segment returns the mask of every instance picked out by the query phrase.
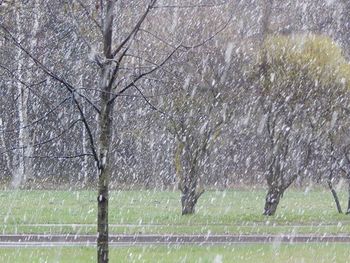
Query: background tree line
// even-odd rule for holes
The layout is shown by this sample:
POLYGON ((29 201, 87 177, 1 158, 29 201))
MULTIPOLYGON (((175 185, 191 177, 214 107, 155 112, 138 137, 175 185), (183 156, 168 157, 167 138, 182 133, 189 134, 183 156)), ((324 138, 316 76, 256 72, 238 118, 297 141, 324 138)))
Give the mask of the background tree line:
MULTIPOLYGON (((252 75, 261 73, 255 66, 264 34, 287 35, 311 33, 330 37, 339 43, 342 55, 346 59, 349 51, 346 34, 348 6, 340 1, 328 5, 322 1, 316 5, 314 1, 298 3, 272 3, 270 8, 268 32, 264 32, 264 5, 253 1, 231 1, 224 6, 191 8, 169 7, 141 30, 136 41, 140 48, 143 42, 153 41, 156 48, 162 50, 183 37, 185 33, 195 35, 189 41, 199 43, 212 33, 209 29, 214 20, 208 18, 208 13, 216 10, 219 15, 214 22, 218 29, 223 22, 231 20, 225 30, 202 46, 174 56, 164 68, 143 82, 141 91, 135 90, 122 97, 118 117, 120 126, 113 128, 111 180, 116 186, 159 187, 176 187, 179 176, 179 154, 187 160, 181 152, 181 140, 198 140, 187 143, 193 149, 185 152, 191 154, 201 148, 203 152, 198 168, 202 184, 220 187, 249 184, 259 184, 265 181, 266 161, 263 157, 263 122, 269 117, 259 111, 259 83, 254 83, 252 75), (163 33, 154 37, 149 29, 163 33), (315 16, 322 8, 321 16, 315 16), (189 14, 192 20, 188 21, 189 14)), ((1 138, 2 147, 1 162, 1 179, 16 185, 31 182, 33 186, 39 186, 38 182, 45 181, 48 188, 52 181, 79 187, 83 184, 92 185, 96 177, 93 171, 94 162, 89 162, 88 137, 81 124, 73 122, 79 119, 68 93, 38 68, 23 52, 14 46, 6 32, 2 31, 1 52, 1 81, 2 85, 1 138)), ((2 20, 21 44, 35 56, 43 58, 51 68, 58 69, 62 75, 81 88, 80 93, 90 92, 98 96, 98 91, 91 92, 87 90, 94 85, 88 76, 97 73, 96 59, 101 55, 96 52, 98 35, 94 30, 97 12, 94 4, 75 2, 42 2, 38 1, 15 2, 1 8, 2 20), (89 23, 88 31, 82 31, 81 23, 89 23)), ((121 3, 119 7, 127 9, 127 15, 116 19, 130 20, 120 30, 128 31, 141 5, 136 1, 128 5, 121 3)), ((324 178, 318 169, 325 169, 329 166, 318 164, 307 174, 298 175, 298 184, 309 181, 318 182, 324 178)), ((123 69, 131 75, 141 67, 139 60, 147 60, 158 54, 147 54, 141 49, 141 57, 135 56, 128 61, 129 69, 123 69)), ((83 100, 82 104, 90 119, 95 118, 88 101, 83 100)), ((328 104, 332 107, 341 99, 335 96, 328 104)), ((293 86, 298 85, 278 78, 276 74, 275 79, 293 86)), ((315 129, 315 124, 305 134, 315 129)), ((278 97, 281 91, 274 89, 278 97)), ((188 169, 184 163, 180 169, 188 169)), ((317 109, 314 114, 321 114, 317 109)), ((342 99, 346 99, 345 92, 342 99)))
MULTIPOLYGON (((10 187, 94 187, 98 184, 101 227, 108 225, 108 193, 108 187, 180 188, 183 215, 193 213, 198 199, 206 188, 225 188, 266 183, 268 189, 264 214, 273 215, 285 190, 292 185, 304 186, 308 184, 323 183, 330 188, 341 213, 334 185, 342 179, 349 180, 349 143, 348 128, 350 68, 348 63, 350 46, 348 34, 350 5, 345 1, 253 1, 154 1, 54 1, 33 0, 29 1, 7 1, 1 4, 0 35, 0 154, 1 180, 10 187)), ((109 235, 101 229, 99 238, 103 241, 109 235)), ((101 247, 100 257, 105 257, 106 248, 101 247)))
POLYGON ((341 180, 349 180, 349 162, 348 116, 349 110, 349 66, 348 15, 350 6, 344 1, 242 1, 235 0, 219 2, 151 1, 107 1, 101 5, 98 1, 48 1, 35 0, 26 2, 14 1, 1 5, 0 85, 1 99, 0 134, 1 151, 0 160, 2 181, 13 187, 78 187, 95 186, 108 157, 108 171, 111 187, 179 188, 182 193, 182 214, 193 213, 197 200, 206 188, 224 188, 265 183, 268 189, 264 214, 273 215, 284 192, 291 185, 322 183, 329 187, 337 201, 334 185, 341 180))

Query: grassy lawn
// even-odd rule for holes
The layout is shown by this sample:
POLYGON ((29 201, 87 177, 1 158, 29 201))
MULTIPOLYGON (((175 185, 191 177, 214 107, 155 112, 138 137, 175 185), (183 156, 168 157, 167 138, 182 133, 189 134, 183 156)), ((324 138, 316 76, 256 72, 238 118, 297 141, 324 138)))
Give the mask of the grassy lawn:
MULTIPOLYGON (((123 224, 125 225, 111 227, 111 232, 120 233, 257 233, 350 233, 350 215, 339 215, 336 211, 333 199, 329 191, 315 190, 307 192, 292 190, 288 191, 282 200, 275 216, 271 217, 262 216, 265 192, 261 190, 247 191, 242 190, 238 191, 207 191, 199 201, 195 216, 181 216, 180 209, 180 196, 179 192, 141 191, 119 191, 111 192, 110 199, 110 224, 123 224), (134 226, 124 226, 130 223, 134 226)), ((3 223, 0 227, 1 233, 96 233, 95 226, 29 226, 24 224, 96 224, 96 193, 92 191, 0 191, 0 219, 3 223)), ((347 199, 346 191, 339 192, 344 210, 347 199)))
MULTIPOLYGON (((324 262, 329 263, 333 262, 340 263, 350 262, 350 252, 347 244, 299 244, 289 245, 273 244, 271 245, 254 245, 210 246, 206 247, 194 246, 188 246, 168 247, 164 246, 152 247, 111 248, 110 257, 110 262, 192 262, 251 262, 255 263, 286 262, 304 263, 311 262, 324 262)), ((12 249, 8 248, 4 249, 0 249, 0 262, 8 263, 12 262, 21 263, 27 262, 40 263, 73 262, 77 263, 96 262, 95 248, 85 248, 77 247, 75 248, 40 248, 36 249, 30 248, 12 249)))

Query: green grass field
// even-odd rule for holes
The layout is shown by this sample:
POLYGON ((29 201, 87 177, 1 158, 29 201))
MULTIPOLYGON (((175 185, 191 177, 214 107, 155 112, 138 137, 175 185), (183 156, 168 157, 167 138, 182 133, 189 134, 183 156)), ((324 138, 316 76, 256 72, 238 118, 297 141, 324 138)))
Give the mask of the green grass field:
MULTIPOLYGON (((317 190, 306 192, 291 190, 286 192, 274 217, 268 217, 262 216, 265 192, 261 190, 248 191, 240 190, 230 190, 226 191, 207 191, 198 202, 196 215, 188 216, 181 216, 180 205, 180 194, 176 192, 134 191, 116 191, 110 193, 110 224, 119 224, 111 227, 110 233, 251 233, 345 233, 350 233, 350 215, 341 215, 337 213, 331 194, 327 191, 317 190)), ((0 191, 0 219, 3 223, 0 227, 1 233, 96 233, 96 193, 92 191, 0 191), (34 226, 30 224, 93 224, 89 226, 34 226)), ((347 199, 346 191, 339 192, 344 210, 347 199)))
MULTIPOLYGON (((267 263, 280 262, 289 263, 293 262, 298 263, 315 263, 341 263, 350 262, 350 252, 348 244, 298 244, 290 245, 272 244, 270 245, 255 245, 209 246, 207 247, 189 246, 168 247, 164 246, 151 247, 153 246, 125 248, 112 248, 110 254, 110 262, 180 262, 202 262, 238 262, 267 263)), ((94 248, 42 248, 34 249, 30 248, 16 249, 0 249, 0 262, 7 263, 25 263, 29 262, 38 263, 81 263, 96 262, 96 252, 94 248)))

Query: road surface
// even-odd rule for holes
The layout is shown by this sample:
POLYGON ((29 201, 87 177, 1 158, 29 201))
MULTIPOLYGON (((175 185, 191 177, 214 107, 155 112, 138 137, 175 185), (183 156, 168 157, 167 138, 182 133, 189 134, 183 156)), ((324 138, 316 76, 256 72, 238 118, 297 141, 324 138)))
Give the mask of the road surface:
MULTIPOLYGON (((303 235, 299 234, 267 235, 151 235, 145 234, 127 235, 121 234, 119 235, 110 235, 109 241, 111 246, 124 246, 147 245, 183 245, 187 244, 198 245, 228 245, 237 244, 260 243, 285 243, 289 244, 298 243, 350 243, 350 235, 303 235)), ((72 234, 60 235, 26 234, 12 235, 0 235, 0 247, 38 247, 42 246, 46 247, 59 246, 96 246, 96 235, 76 235, 72 234)))

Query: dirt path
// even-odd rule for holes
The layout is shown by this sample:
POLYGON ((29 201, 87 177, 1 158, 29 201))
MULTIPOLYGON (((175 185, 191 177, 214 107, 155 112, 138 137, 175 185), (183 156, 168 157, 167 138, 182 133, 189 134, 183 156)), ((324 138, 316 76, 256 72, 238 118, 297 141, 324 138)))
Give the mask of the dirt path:
MULTIPOLYGON (((138 234, 136 235, 110 235, 110 246, 117 246, 150 245, 179 245, 183 244, 204 245, 210 245, 221 244, 225 245, 234 244, 261 243, 285 243, 289 244, 296 243, 350 243, 350 235, 291 235, 218 235, 152 235, 138 234)), ((0 235, 0 247, 21 247, 44 246, 95 246, 96 242, 96 235, 74 235, 70 234, 64 235, 39 235, 35 234, 31 235, 27 234, 22 234, 20 235, 0 235)))

